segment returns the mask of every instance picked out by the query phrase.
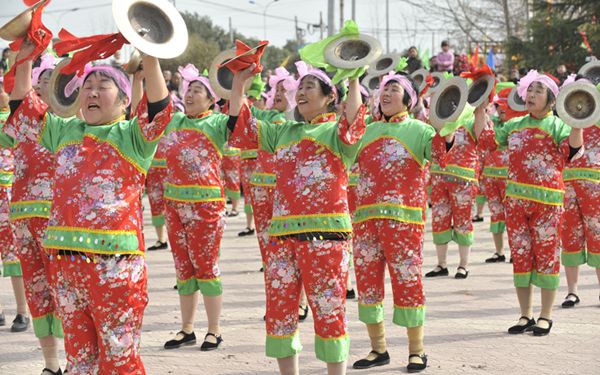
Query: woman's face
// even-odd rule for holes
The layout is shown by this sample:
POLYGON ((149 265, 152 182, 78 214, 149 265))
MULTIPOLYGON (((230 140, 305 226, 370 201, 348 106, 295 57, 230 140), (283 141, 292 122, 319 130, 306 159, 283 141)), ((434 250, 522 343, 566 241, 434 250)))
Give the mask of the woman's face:
POLYGON ((311 75, 306 75, 300 82, 296 96, 296 100, 299 113, 308 121, 310 121, 318 115, 328 112, 328 105, 336 99, 333 92, 328 95, 324 94, 319 83, 319 79, 311 75))
POLYGON ((539 82, 534 82, 528 87, 526 97, 526 107, 528 112, 531 113, 538 114, 548 112, 554 103, 548 103, 547 87, 539 82))
POLYGON ((286 91, 283 84, 283 80, 277 83, 273 103, 273 109, 278 111, 281 112, 285 112, 287 109, 289 104, 287 99, 285 95, 286 91))
POLYGON ((114 81, 110 78, 96 72, 89 75, 86 79, 80 92, 80 104, 83 116, 88 124, 96 125, 107 124, 121 116, 125 111, 127 103, 127 98, 119 99, 119 90, 114 81))
POLYGON ((406 111, 406 106, 403 104, 404 90, 398 82, 394 81, 390 81, 385 85, 383 90, 380 95, 380 104, 382 112, 385 116, 389 117, 405 111, 406 111))
POLYGON ((184 98, 185 112, 188 116, 194 117, 200 114, 209 110, 211 106, 215 104, 215 99, 211 97, 209 92, 205 86, 199 81, 193 81, 189 86, 184 98))
POLYGON ((45 103, 49 105, 50 103, 49 84, 52 70, 48 69, 43 72, 38 79, 38 82, 34 89, 37 94, 45 103))

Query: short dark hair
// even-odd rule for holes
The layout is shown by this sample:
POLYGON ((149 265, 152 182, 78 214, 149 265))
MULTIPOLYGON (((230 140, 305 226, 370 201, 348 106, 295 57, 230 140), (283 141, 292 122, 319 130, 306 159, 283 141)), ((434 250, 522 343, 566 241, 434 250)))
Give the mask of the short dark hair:
POLYGON ((449 46, 449 42, 447 40, 443 40, 441 44, 442 47, 449 46))

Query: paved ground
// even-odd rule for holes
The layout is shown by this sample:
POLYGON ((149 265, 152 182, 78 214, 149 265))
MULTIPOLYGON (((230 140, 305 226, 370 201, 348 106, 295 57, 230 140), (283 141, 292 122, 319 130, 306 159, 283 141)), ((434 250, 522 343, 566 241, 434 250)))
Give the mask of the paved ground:
MULTIPOLYGON (((476 225, 476 242, 472 255, 471 274, 467 280, 444 278, 425 281, 427 296, 426 349, 431 360, 427 374, 600 374, 600 304, 598 298, 598 284, 594 271, 583 266, 580 283, 581 304, 574 309, 565 310, 558 306, 566 293, 566 282, 563 277, 554 316, 555 326, 549 336, 539 338, 528 335, 510 336, 504 332, 520 316, 513 287, 510 264, 486 265, 482 261, 492 253, 493 244, 487 230, 489 223, 487 216, 486 221, 476 225)), ((224 345, 219 351, 202 353, 197 345, 173 351, 164 351, 161 346, 179 330, 178 296, 173 288, 175 277, 171 254, 167 251, 152 252, 148 256, 150 301, 145 316, 143 331, 143 358, 148 374, 277 374, 276 362, 264 356, 264 295, 259 253, 256 238, 240 238, 235 234, 245 226, 243 215, 228 222, 222 248, 221 268, 225 294, 222 322, 224 345)), ((25 333, 12 333, 7 326, 0 328, 0 375, 38 375, 42 367, 41 351, 31 329, 25 333)), ((354 374, 404 374, 407 361, 407 342, 404 329, 391 325, 391 309, 387 309, 386 323, 391 364, 377 369, 347 371, 354 374)), ((352 340, 349 364, 368 353, 369 343, 364 325, 359 322, 356 302, 351 299, 348 303, 349 328, 352 340)), ((325 374, 324 365, 315 359, 312 340, 312 321, 310 317, 300 325, 304 350, 301 356, 302 374, 325 374)), ((11 295, 9 279, 0 279, 0 300, 10 320, 14 314, 14 302, 11 295)), ((435 266, 435 252, 429 233, 425 245, 425 272, 435 266)), ((197 336, 203 337, 206 328, 204 311, 200 305, 196 330, 197 336)), ((451 247, 449 258, 452 274, 458 260, 457 247, 451 247)), ((155 236, 148 219, 146 231, 148 243, 154 243, 155 236)), ((387 296, 386 306, 391 306, 391 295, 387 296)), ((539 291, 534 302, 539 308, 539 291)), ((64 364, 64 351, 61 355, 64 364)))

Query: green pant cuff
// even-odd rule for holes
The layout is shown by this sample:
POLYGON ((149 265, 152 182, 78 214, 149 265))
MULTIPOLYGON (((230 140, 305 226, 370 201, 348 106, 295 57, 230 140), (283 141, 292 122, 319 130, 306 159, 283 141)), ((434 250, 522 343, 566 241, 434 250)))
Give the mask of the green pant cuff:
POLYGON ((439 245, 441 245, 449 243, 452 239, 452 230, 445 230, 447 231, 438 232, 434 232, 433 235, 433 240, 434 244, 439 245))
POLYGON ((165 224, 165 217, 162 213, 161 215, 153 216, 152 217, 152 225, 156 227, 164 226, 165 224))
POLYGON ((453 238, 455 242, 459 245, 464 246, 470 246, 472 245, 474 241, 474 237, 473 232, 465 233, 457 233, 455 230, 453 233, 453 238))
POLYGON ((486 196, 484 195, 477 195, 476 198, 476 203, 478 204, 482 204, 486 202, 487 200, 486 196))
POLYGON ((517 287, 529 287, 531 284, 532 279, 532 275, 531 272, 526 272, 524 273, 515 273, 513 274, 513 278, 514 286, 517 287))
POLYGON ((202 280, 194 278, 191 278, 187 280, 177 280, 178 293, 181 295, 189 295, 199 291, 205 296, 218 296, 222 295, 222 286, 220 278, 202 280))
POLYGON ((17 277, 22 276, 22 271, 19 260, 15 262, 3 262, 3 271, 4 277, 17 277))
POLYGON ((395 305, 394 308, 393 323, 400 326, 409 328, 423 326, 425 319, 425 306, 411 307, 404 307, 395 305))
POLYGON ((32 319, 34 331, 36 337, 41 338, 49 336, 53 336, 59 338, 63 338, 64 334, 61 321, 54 313, 48 313, 48 314, 32 319))
POLYGON ((224 189, 226 197, 231 199, 234 200, 238 200, 241 198, 241 194, 240 191, 235 191, 227 189, 224 189))
POLYGON ((245 204, 244 207, 244 212, 248 215, 252 215, 253 213, 253 209, 251 205, 249 204, 245 204))
POLYGON ((294 334, 286 336, 279 336, 267 335, 266 342, 266 353, 267 357, 276 358, 286 358, 298 354, 302 351, 302 346, 300 340, 299 332, 295 332, 294 334))
POLYGON ((592 267, 596 268, 600 268, 600 254, 592 253, 587 252, 587 264, 592 267))
POLYGON ((383 303, 364 305, 359 303, 358 307, 359 315, 359 320, 364 323, 369 324, 375 324, 384 321, 384 307, 383 303))
POLYGON ((506 229, 506 226, 504 221, 498 221, 496 222, 492 222, 490 225, 490 232, 493 233, 497 234, 498 233, 504 233, 506 229))
POLYGON ((320 360, 329 363, 334 363, 346 361, 349 355, 350 339, 348 335, 335 338, 323 338, 315 334, 315 349, 316 357, 320 360))
POLYGON ((531 283, 536 286, 540 288, 547 289, 558 289, 560 280, 559 274, 540 274, 536 272, 532 272, 532 279, 531 283))
POLYGON ((561 261, 562 265, 567 266, 577 266, 582 265, 586 263, 586 254, 584 250, 579 250, 581 251, 573 252, 567 252, 563 251, 561 254, 561 261))

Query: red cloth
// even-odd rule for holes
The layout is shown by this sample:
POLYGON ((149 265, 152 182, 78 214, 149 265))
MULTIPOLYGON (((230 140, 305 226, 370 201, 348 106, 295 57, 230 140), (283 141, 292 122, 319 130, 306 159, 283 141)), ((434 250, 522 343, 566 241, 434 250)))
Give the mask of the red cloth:
POLYGON ((268 44, 268 41, 260 41, 258 46, 254 52, 246 55, 243 55, 252 49, 252 48, 241 41, 236 39, 236 58, 225 65, 222 64, 221 66, 225 66, 234 73, 246 69, 254 63, 256 67, 252 73, 257 74, 262 71, 263 67, 260 63, 260 59, 265 49, 268 44))
POLYGON ((128 43, 121 33, 107 34, 103 34, 80 38, 78 38, 66 30, 62 28, 59 34, 60 41, 54 45, 56 53, 61 56, 75 50, 79 51, 73 55, 72 60, 69 64, 62 68, 61 72, 66 75, 76 73, 79 77, 83 74, 86 63, 96 60, 105 59, 111 56, 117 51, 121 49, 123 45, 128 43))
POLYGON ((53 34, 42 22, 42 13, 45 7, 49 2, 40 6, 32 12, 32 20, 26 35, 9 44, 10 49, 14 51, 19 51, 23 42, 28 39, 33 43, 35 47, 31 54, 24 58, 15 62, 15 63, 5 75, 4 78, 4 87, 5 91, 10 93, 13 89, 16 70, 16 67, 29 59, 34 60, 43 53, 51 42, 53 34))

